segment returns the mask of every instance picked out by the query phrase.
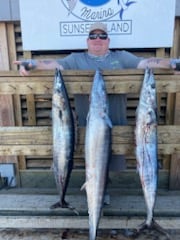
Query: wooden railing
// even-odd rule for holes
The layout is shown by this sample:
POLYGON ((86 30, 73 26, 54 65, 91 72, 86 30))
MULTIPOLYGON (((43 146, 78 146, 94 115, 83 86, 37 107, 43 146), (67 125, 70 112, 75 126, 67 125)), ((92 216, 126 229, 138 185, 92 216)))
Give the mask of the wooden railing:
MULTIPOLYGON (((175 182, 176 188, 180 188, 180 166, 180 161, 178 161, 180 153, 180 118, 179 114, 180 110, 180 75, 172 73, 174 71, 158 69, 153 72, 154 73, 156 81, 158 96, 165 93, 166 95, 166 115, 168 119, 173 119, 173 121, 166 121, 167 124, 162 125, 158 125, 158 153, 161 155, 173 155, 173 158, 169 162, 170 185, 174 186, 173 182, 175 182)), ((51 126, 35 126, 7 126, 0 127, 0 156, 9 156, 13 155, 18 156, 52 156, 52 131, 51 126)), ((0 95, 7 94, 13 95, 15 99, 20 95, 27 95, 29 100, 29 114, 35 119, 36 110, 33 96, 37 94, 48 95, 52 95, 53 81, 54 71, 35 71, 27 77, 20 77, 18 71, 0 71, 0 95)), ((107 91, 110 94, 124 93, 131 94, 139 94, 143 78, 144 78, 144 70, 118 70, 114 71, 103 71, 103 75, 106 83, 107 91)), ((73 94, 89 94, 91 87, 94 74, 94 71, 79 71, 67 70, 62 72, 69 96, 73 99, 73 94)), ((130 126, 114 126, 112 130, 112 153, 117 154, 134 155, 135 152, 134 131, 135 124, 130 126)), ((84 158, 84 138, 85 128, 81 127, 78 127, 77 132, 77 141, 75 153, 75 158, 79 157, 84 158)), ((17 171, 22 170, 26 170, 26 165, 22 163, 21 158, 17 164, 17 171)), ((14 106, 14 113, 21 115, 20 111, 16 109, 17 103, 14 106)), ((162 108, 159 104, 158 109, 162 108)))

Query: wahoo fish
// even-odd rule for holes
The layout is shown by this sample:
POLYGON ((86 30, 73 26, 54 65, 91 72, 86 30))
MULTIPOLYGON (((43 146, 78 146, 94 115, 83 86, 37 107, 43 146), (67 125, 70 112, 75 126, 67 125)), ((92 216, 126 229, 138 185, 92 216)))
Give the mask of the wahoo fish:
POLYGON ((137 166, 145 200, 147 211, 147 215, 146 220, 140 227, 139 231, 144 229, 153 227, 159 231, 165 233, 163 229, 154 221, 153 216, 154 208, 156 199, 158 178, 158 153, 157 122, 157 103, 156 88, 154 76, 152 69, 146 68, 144 78, 140 94, 139 103, 136 112, 136 126, 135 130, 136 146, 136 152, 137 166))
POLYGON ((51 208, 63 207, 69 207, 69 204, 65 201, 65 197, 71 173, 73 166, 74 140, 74 123, 73 116, 70 105, 66 88, 60 70, 56 69, 55 73, 53 90, 52 103, 52 117, 53 139, 53 168, 55 179, 56 185, 59 192, 60 197, 60 201, 51 206, 51 208))
POLYGON ((87 118, 87 123, 85 137, 85 161, 86 177, 86 181, 82 188, 86 189, 87 200, 89 217, 89 240, 96 240, 97 230, 99 222, 104 198, 104 194, 106 186, 108 170, 109 159, 110 153, 110 144, 111 130, 112 124, 110 119, 108 115, 108 103, 106 89, 104 80, 99 70, 97 70, 94 77, 90 97, 90 103, 89 110, 87 118))

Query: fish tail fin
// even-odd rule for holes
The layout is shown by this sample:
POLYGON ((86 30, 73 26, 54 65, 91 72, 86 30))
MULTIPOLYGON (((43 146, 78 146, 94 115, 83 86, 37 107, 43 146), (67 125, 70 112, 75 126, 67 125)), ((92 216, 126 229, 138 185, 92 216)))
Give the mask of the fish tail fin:
POLYGON ((143 232, 143 230, 147 229, 151 230, 155 230, 160 233, 164 235, 165 235, 167 240, 171 240, 171 238, 167 231, 163 228, 153 219, 150 225, 147 224, 146 221, 142 223, 134 234, 134 236, 138 237, 136 236, 140 235, 141 232, 143 232))
POLYGON ((86 181, 81 187, 80 189, 81 191, 86 189, 86 181))
POLYGON ((166 236, 167 239, 170 240, 171 238, 167 231, 163 228, 153 219, 151 228, 156 230, 160 233, 166 236))

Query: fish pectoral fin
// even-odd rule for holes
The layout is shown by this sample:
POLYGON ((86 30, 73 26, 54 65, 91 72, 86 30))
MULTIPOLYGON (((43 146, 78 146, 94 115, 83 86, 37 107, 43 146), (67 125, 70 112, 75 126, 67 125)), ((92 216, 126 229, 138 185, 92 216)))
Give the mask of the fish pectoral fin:
POLYGON ((86 182, 85 182, 80 189, 81 191, 86 189, 86 182))
POLYGON ((105 120, 107 124, 111 129, 112 127, 112 122, 108 115, 105 115, 105 120))
POLYGON ((86 189, 87 184, 95 179, 92 177, 90 179, 83 184, 80 190, 82 190, 86 189))
POLYGON ((86 121, 88 122, 89 120, 90 114, 89 111, 86 117, 86 121))

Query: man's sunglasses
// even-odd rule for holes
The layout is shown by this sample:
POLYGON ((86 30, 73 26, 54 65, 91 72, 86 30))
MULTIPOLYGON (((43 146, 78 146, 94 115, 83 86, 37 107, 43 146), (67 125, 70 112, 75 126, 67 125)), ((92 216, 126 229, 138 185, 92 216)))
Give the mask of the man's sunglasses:
POLYGON ((89 39, 93 40, 98 38, 99 36, 99 39, 104 40, 105 40, 109 37, 108 36, 106 33, 102 33, 98 34, 94 33, 95 34, 91 33, 93 34, 89 34, 89 39))

